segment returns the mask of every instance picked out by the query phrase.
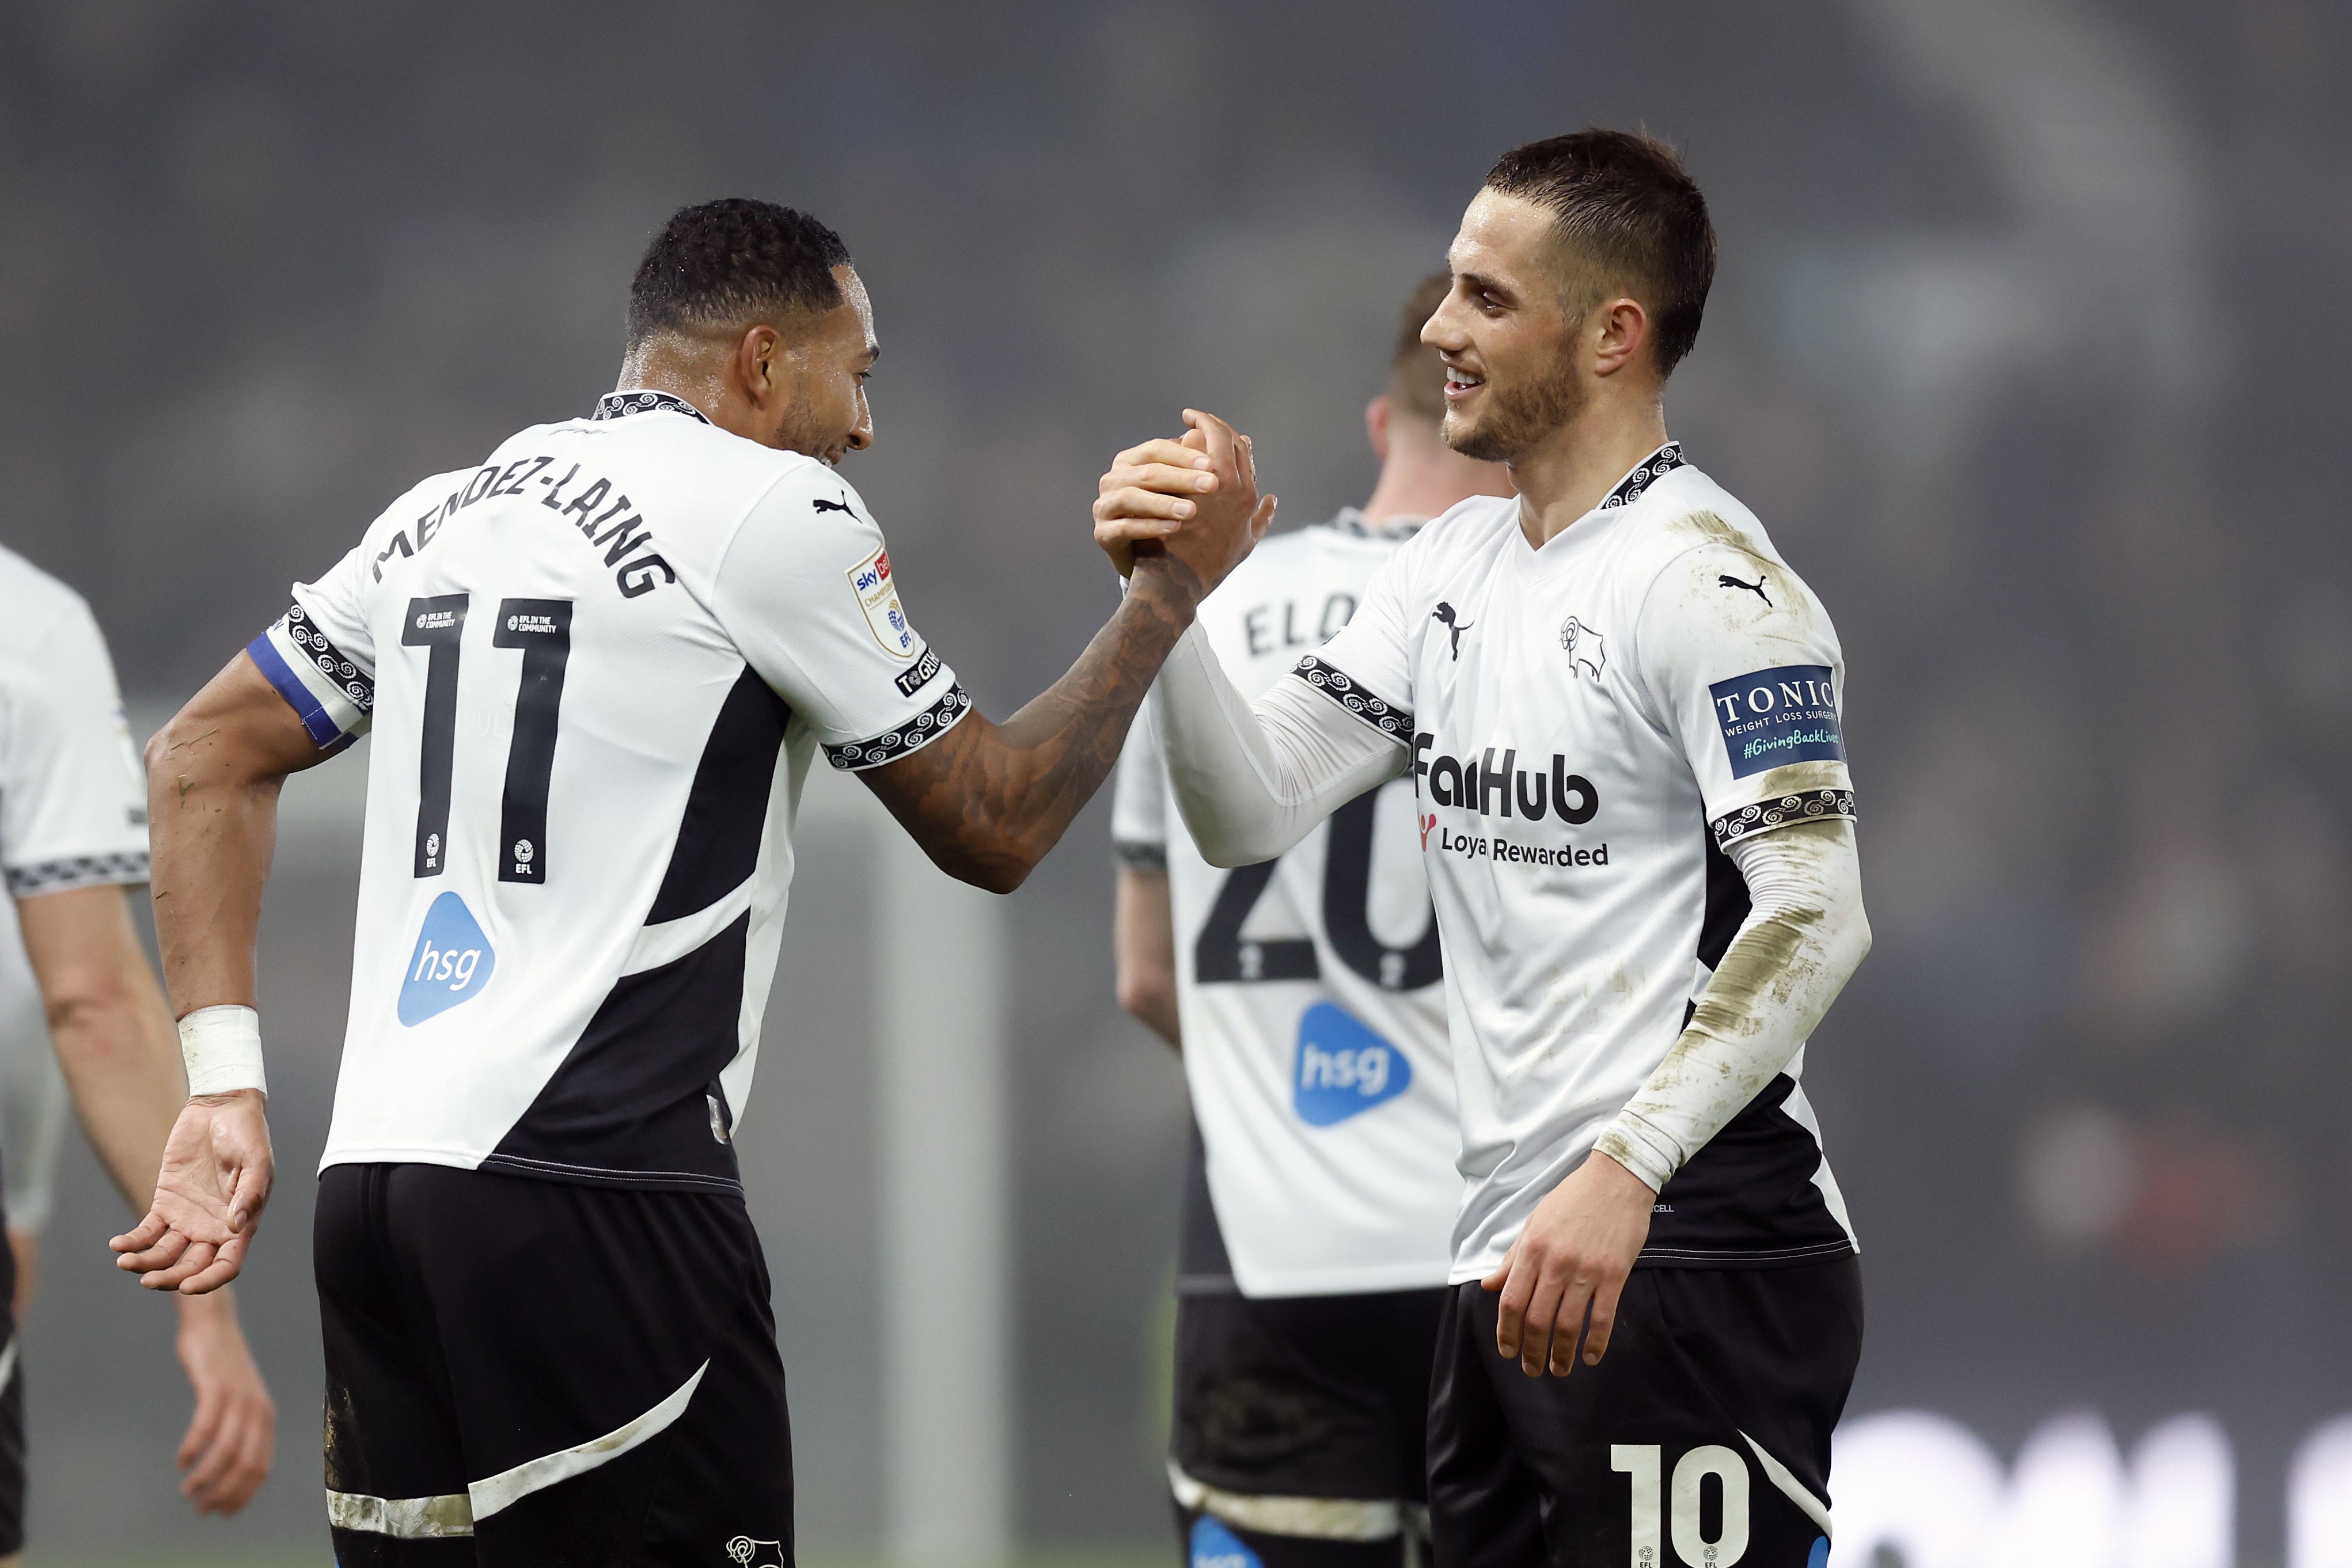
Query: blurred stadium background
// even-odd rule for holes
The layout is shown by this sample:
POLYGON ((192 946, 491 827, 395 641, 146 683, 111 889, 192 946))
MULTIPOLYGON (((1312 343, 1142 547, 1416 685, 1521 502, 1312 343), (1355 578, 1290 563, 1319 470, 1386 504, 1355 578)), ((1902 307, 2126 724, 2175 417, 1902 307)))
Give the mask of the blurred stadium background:
MULTIPOLYGON (((152 719, 197 685, 416 475, 467 462, 522 423, 579 413, 613 382, 625 282, 646 234, 684 201, 751 193, 812 208, 845 233, 878 306, 877 447, 850 470, 890 532, 913 613, 993 712, 1059 673, 1113 599, 1084 515, 1102 460, 1197 401, 1250 428, 1291 524, 1361 498, 1372 477, 1360 427, 1400 302, 1499 150, 1588 122, 1643 125, 1680 142, 1713 202, 1724 257, 1701 348, 1674 382, 1671 423, 1696 459, 1754 505, 1840 620, 1876 952, 1818 1038, 1807 1077, 1864 1240, 1871 1333, 1840 1468, 1841 1568, 2038 1563, 2341 1568, 2352 1556, 2351 1249, 2352 564, 2336 476, 2352 406, 2352 11, 2332 0, 1517 0, 647 5, 33 0, 0 12, 0 538, 83 590, 109 632, 136 712, 152 719)), ((968 1263, 924 1281, 927 1312, 966 1314, 947 1342, 894 1343, 889 1099, 926 1080, 876 1041, 958 1017, 894 1002, 889 976, 921 977, 925 926, 869 938, 910 885, 842 808, 813 831, 744 1146, 793 1380, 806 1560, 954 1564, 954 1542, 908 1532, 928 1495, 977 1508, 966 1552, 1037 1563, 1164 1560, 1160 1393, 1184 1101, 1173 1062, 1111 1003, 1101 806, 1018 897, 961 920, 966 966, 995 951, 1000 1044, 942 1103, 1003 1108, 974 1138, 968 1263), (906 1446, 932 1378, 988 1452, 906 1446), (957 1338, 1002 1352, 960 1370, 957 1338)), ((116 1202, 77 1148, 27 1339, 35 1564, 323 1562, 307 1221, 350 965, 354 763, 296 800, 266 925, 263 972, 283 1180, 243 1296, 282 1415, 279 1473, 243 1518, 191 1528, 168 1480, 184 1406, 163 1317, 107 1267, 116 1202)))

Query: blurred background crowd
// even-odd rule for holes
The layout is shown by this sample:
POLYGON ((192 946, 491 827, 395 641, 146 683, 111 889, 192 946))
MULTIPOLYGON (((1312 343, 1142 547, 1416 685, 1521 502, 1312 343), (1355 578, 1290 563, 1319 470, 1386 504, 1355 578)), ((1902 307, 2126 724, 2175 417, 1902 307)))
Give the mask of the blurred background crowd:
MULTIPOLYGON (((1863 1239, 1872 1324, 1853 1411, 1936 1410, 2008 1457, 2056 1412, 2095 1411, 2122 1443, 2183 1411, 2213 1415, 2234 1453, 2244 1560, 2279 1562, 2289 1457, 2315 1426, 2352 1409, 2352 561, 2337 466, 2352 397, 2352 11, 2326 0, 1813 0, 1077 3, 645 5, 79 0, 0 9, 0 539, 84 591, 110 635, 136 720, 175 706, 416 476, 471 462, 520 425, 583 413, 614 379, 625 283, 646 236, 679 204, 740 193, 806 206, 843 232, 877 302, 878 444, 846 468, 888 531, 911 613, 994 714, 1059 674, 1114 599, 1086 513, 1106 457, 1199 402, 1249 429, 1288 526, 1328 515, 1370 487, 1360 411, 1381 382, 1395 311, 1500 150, 1587 123, 1645 127, 1679 143, 1713 204, 1722 259, 1700 346, 1670 386, 1669 423, 1693 459, 1754 507, 1840 623, 1875 952, 1817 1038, 1806 1077, 1863 1239)), ((1039 1552, 1164 1551, 1163 1350, 1185 1103, 1173 1061, 1112 1004, 1102 805, 1008 905, 1017 1533, 1039 1552)), ((875 1327, 874 1084, 856 925, 809 915, 863 897, 859 852, 816 843, 803 871, 746 1144, 794 1390, 806 1552, 845 1561, 877 1551, 882 1490, 873 1369, 887 1354, 875 1327)), ((279 1474, 247 1515, 188 1539, 239 1561, 321 1554, 307 1203, 340 1041, 355 865, 354 776, 295 802, 261 957, 284 1186, 264 1228, 244 1308, 287 1417, 279 1474)), ((167 1462, 181 1416, 161 1322, 106 1265, 116 1201, 77 1151, 27 1338, 37 1552, 134 1554, 182 1529, 167 1462)))

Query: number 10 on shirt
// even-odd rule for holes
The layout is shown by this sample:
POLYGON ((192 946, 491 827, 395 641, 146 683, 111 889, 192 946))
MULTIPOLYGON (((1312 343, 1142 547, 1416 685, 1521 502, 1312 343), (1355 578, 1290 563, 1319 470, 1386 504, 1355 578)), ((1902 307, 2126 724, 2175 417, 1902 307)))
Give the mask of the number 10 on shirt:
MULTIPOLYGON (((499 881, 542 884, 548 876, 547 810, 559 713, 571 643, 572 600, 508 598, 499 602, 492 646, 520 651, 522 660, 501 803, 499 881)), ((415 876, 439 876, 447 862, 461 648, 470 594, 412 598, 404 619, 402 643, 427 650, 425 693, 419 753, 419 803, 415 831, 415 876)))

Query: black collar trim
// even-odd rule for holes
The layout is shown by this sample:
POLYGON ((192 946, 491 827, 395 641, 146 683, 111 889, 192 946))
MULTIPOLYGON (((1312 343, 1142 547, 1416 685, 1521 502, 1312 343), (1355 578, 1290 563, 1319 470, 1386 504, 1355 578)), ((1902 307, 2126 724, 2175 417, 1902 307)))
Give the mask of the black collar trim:
POLYGON ((1635 465, 1600 503, 1601 508, 1623 507, 1635 501, 1657 480, 1675 469, 1685 465, 1679 442, 1669 441, 1635 465))
POLYGON ((1378 525, 1371 524, 1359 507, 1349 507, 1344 508, 1334 517, 1314 526, 1327 528, 1351 537, 1401 541, 1411 538, 1430 519, 1414 517, 1392 517, 1378 525))
POLYGON ((711 423, 699 410, 683 399, 664 392, 640 389, 610 392, 601 396, 590 419, 603 421, 655 412, 681 413, 706 424, 711 423))

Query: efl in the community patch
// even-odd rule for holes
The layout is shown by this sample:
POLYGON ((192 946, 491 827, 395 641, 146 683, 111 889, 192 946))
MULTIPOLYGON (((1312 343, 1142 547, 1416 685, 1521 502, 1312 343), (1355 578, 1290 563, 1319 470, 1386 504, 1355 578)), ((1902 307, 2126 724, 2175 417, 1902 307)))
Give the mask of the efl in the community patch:
POLYGON ((1792 763, 1843 760, 1842 735, 1829 666, 1779 666, 1712 685, 1709 689, 1735 779, 1792 763))

